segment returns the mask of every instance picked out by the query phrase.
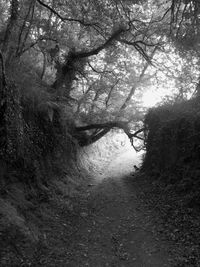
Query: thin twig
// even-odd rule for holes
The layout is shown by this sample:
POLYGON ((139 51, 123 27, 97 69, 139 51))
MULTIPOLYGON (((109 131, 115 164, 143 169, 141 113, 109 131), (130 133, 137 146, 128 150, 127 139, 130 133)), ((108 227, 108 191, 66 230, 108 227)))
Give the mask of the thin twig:
POLYGON ((77 19, 73 18, 69 18, 61 16, 58 12, 48 5, 40 0, 37 0, 38 3, 44 7, 49 10, 55 15, 62 21, 64 22, 66 21, 73 22, 77 22, 82 25, 86 27, 94 27, 94 26, 98 27, 97 23, 93 23, 85 22, 82 20, 77 19))
POLYGON ((6 86, 7 85, 6 78, 5 68, 4 59, 1 49, 0 52, 0 56, 1 66, 2 78, 2 82, 3 86, 6 86))

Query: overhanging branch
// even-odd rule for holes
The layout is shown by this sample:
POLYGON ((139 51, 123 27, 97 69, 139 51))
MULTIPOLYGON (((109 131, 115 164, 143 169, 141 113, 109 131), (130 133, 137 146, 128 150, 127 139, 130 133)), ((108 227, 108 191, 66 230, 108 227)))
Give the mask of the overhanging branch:
POLYGON ((135 148, 133 144, 133 139, 135 138, 139 139, 143 141, 145 139, 138 135, 139 134, 145 131, 145 128, 142 128, 133 133, 131 133, 129 128, 128 126, 128 122, 120 121, 114 121, 116 122, 111 122, 96 124, 87 125, 87 126, 76 127, 76 130, 77 132, 95 130, 100 130, 96 132, 91 134, 88 139, 83 145, 82 143, 83 146, 88 145, 95 142, 105 135, 106 134, 112 129, 115 128, 119 128, 123 130, 130 140, 132 146, 135 148))
POLYGON ((96 124, 92 124, 85 126, 76 127, 76 130, 79 131, 83 131, 90 130, 106 128, 125 128, 127 126, 127 122, 119 121, 115 121, 117 122, 111 122, 96 124))
POLYGON ((57 78, 53 84, 52 87, 57 90, 61 89, 61 93, 63 94, 62 86, 65 82, 67 77, 68 79, 68 91, 67 93, 69 94, 71 89, 71 85, 76 76, 77 72, 75 65, 76 62, 80 62, 86 58, 87 58, 91 56, 96 55, 100 52, 113 44, 113 42, 117 40, 120 35, 126 31, 127 30, 123 27, 122 27, 112 33, 110 37, 102 44, 95 48, 89 51, 85 51, 75 52, 74 50, 69 52, 67 58, 66 63, 61 67, 57 73, 57 78))
POLYGON ((95 55, 96 55, 104 49, 110 46, 114 41, 118 40, 118 37, 123 33, 127 31, 128 30, 123 27, 120 28, 114 32, 112 34, 103 44, 92 50, 88 51, 78 52, 73 54, 73 59, 77 59, 89 57, 95 55))

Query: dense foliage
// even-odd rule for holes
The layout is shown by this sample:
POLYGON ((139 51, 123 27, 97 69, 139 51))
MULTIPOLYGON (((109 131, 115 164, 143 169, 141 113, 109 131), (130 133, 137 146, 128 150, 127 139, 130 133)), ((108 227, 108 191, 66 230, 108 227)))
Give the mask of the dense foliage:
MULTIPOLYGON (((142 118, 144 111, 141 101, 141 96, 146 89, 154 87, 159 91, 161 87, 172 87, 176 96, 182 98, 186 97, 194 91, 198 77, 198 70, 195 63, 190 65, 189 69, 185 69, 183 65, 188 64, 190 57, 185 56, 181 59, 172 43, 174 34, 169 26, 175 24, 174 17, 176 13, 177 24, 181 17, 180 9, 185 14, 184 4, 180 0, 181 9, 172 1, 108 1, 100 3, 93 1, 42 1, 38 0, 32 1, 14 1, 0 0, 1 14, 0 31, 1 35, 0 44, 1 49, 2 75, 8 80, 13 79, 19 92, 19 98, 27 98, 38 106, 42 105, 45 109, 49 118, 53 118, 55 108, 59 106, 77 125, 115 121, 124 121, 130 124, 128 128, 138 129, 138 121, 142 118), (163 79, 170 78, 170 83, 163 83, 163 79), (187 90, 183 86, 187 84, 187 90)), ((107 130, 99 128, 98 133, 94 131, 89 133, 92 140, 98 140, 107 130)), ((80 141, 85 140, 84 134, 80 141)), ((192 8, 192 1, 189 7, 192 8)))
POLYGON ((185 197, 188 197, 188 201, 191 201, 191 204, 199 204, 199 192, 200 188, 199 177, 200 143, 199 133, 200 129, 199 118, 200 111, 199 98, 198 98, 179 104, 169 104, 149 111, 145 118, 146 132, 146 156, 142 167, 157 179, 162 178, 164 183, 169 185, 173 185, 175 190, 180 193, 185 197))

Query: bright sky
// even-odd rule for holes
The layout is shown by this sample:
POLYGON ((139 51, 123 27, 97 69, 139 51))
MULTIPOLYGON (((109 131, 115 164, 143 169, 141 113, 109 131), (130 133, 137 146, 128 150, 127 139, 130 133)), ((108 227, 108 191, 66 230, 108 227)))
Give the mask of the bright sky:
POLYGON ((163 53, 161 53, 157 54, 155 58, 156 61, 155 65, 159 68, 149 67, 148 70, 149 74, 152 76, 150 84, 145 88, 144 89, 142 97, 142 103, 145 107, 149 108, 154 106, 161 102, 166 96, 173 96, 177 91, 176 78, 178 74, 181 70, 183 63, 181 58, 177 55, 172 51, 172 52, 167 54, 163 53), (173 77, 168 78, 167 74, 169 74, 173 77))
POLYGON ((150 86, 144 90, 141 100, 143 106, 147 108, 150 108, 157 105, 159 103, 167 96, 172 96, 174 95, 176 91, 175 84, 172 83, 172 81, 167 81, 166 79, 165 83, 161 83, 159 86, 159 88, 155 86, 150 86))
POLYGON ((162 95, 157 92, 147 91, 149 92, 144 93, 142 98, 142 102, 145 107, 149 108, 154 106, 159 102, 162 100, 163 96, 164 95, 162 95))

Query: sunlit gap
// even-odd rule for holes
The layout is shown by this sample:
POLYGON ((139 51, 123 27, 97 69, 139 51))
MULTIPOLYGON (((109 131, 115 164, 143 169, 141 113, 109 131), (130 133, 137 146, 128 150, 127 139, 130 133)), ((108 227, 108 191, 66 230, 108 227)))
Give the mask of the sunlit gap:
POLYGON ((175 91, 174 88, 171 91, 170 89, 166 90, 166 88, 160 88, 159 90, 154 88, 150 88, 144 92, 142 96, 141 102, 142 104, 145 108, 149 108, 154 107, 158 105, 164 101, 166 99, 174 96, 175 91))
POLYGON ((152 61, 152 65, 148 67, 146 73, 146 77, 140 85, 139 89, 141 92, 141 105, 145 108, 149 108, 165 103, 169 101, 176 101, 176 99, 187 99, 191 98, 195 91, 198 80, 199 74, 199 69, 195 66, 198 66, 196 57, 191 58, 190 62, 191 64, 189 66, 186 59, 178 54, 174 46, 169 44, 165 46, 165 50, 157 52, 154 57, 152 61), (189 71, 193 77, 188 76, 189 71))
POLYGON ((84 152, 85 164, 94 180, 93 182, 96 183, 100 182, 104 179, 112 178, 116 179, 118 178, 122 178, 126 176, 134 174, 135 170, 134 164, 139 168, 141 164, 144 151, 136 152, 132 146, 129 139, 126 134, 125 134, 120 130, 113 130, 105 136, 95 143, 89 146, 84 148, 84 152))
POLYGON ((155 106, 161 101, 162 97, 158 94, 155 93, 157 92, 148 91, 149 92, 145 92, 143 95, 142 100, 142 105, 147 108, 149 108, 155 106))

